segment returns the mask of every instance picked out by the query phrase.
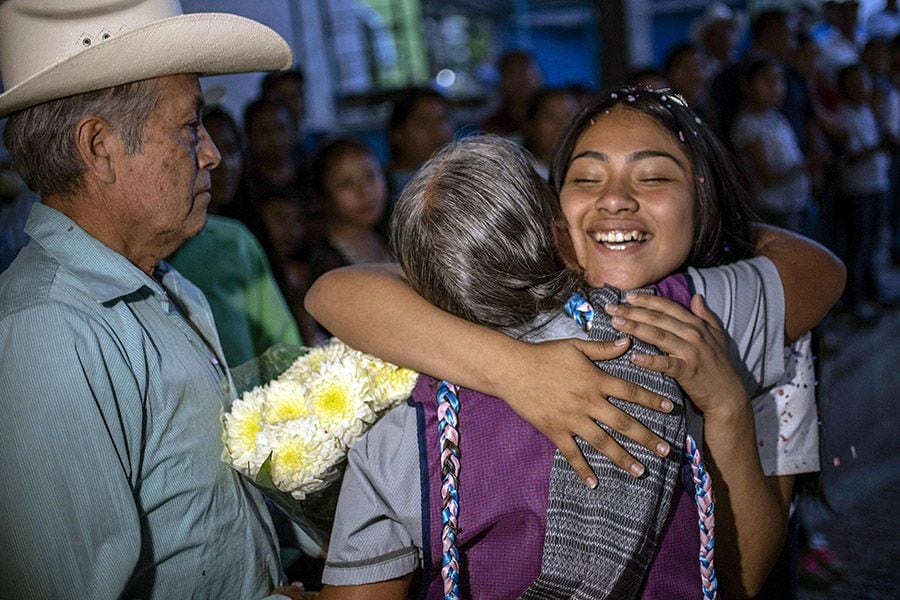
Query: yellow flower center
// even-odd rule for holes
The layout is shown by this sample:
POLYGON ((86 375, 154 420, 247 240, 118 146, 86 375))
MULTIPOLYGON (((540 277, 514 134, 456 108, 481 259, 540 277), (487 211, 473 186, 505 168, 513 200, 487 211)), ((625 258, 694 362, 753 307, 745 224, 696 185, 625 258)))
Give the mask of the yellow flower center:
POLYGON ((279 476, 295 473, 305 468, 307 464, 307 447, 303 444, 295 443, 281 445, 273 454, 272 460, 275 473, 279 476))
POLYGON ((312 402, 315 412, 323 421, 332 422, 344 418, 352 413, 350 400, 348 391, 344 386, 333 383, 328 385, 316 395, 312 402))
POLYGON ((246 446, 251 447, 255 444, 256 435, 262 430, 262 426, 255 414, 239 421, 234 429, 234 434, 237 440, 246 446))
POLYGON ((301 397, 287 399, 285 398, 271 404, 266 412, 266 419, 269 423, 276 424, 304 417, 308 415, 308 410, 301 397))

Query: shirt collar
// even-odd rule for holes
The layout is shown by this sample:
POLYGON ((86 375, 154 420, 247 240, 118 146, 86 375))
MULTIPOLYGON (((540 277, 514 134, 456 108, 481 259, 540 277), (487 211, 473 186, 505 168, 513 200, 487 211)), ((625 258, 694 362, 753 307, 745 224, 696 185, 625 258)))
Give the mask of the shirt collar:
POLYGON ((125 296, 146 287, 156 294, 162 294, 163 290, 159 284, 120 254, 111 249, 89 234, 74 221, 63 213, 38 201, 33 207, 25 227, 25 232, 65 269, 80 279, 91 291, 98 302, 103 303, 125 296))

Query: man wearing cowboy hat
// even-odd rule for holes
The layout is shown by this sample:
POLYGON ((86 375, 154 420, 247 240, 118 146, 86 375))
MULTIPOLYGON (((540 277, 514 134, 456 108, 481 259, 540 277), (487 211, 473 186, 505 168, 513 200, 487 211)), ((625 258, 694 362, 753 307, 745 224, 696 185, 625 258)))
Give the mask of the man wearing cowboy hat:
POLYGON ((6 91, 0 97, 0 116, 10 115, 4 138, 15 165, 29 186, 41 194, 25 228, 31 239, 0 280, 0 598, 259 598, 270 594, 281 578, 277 543, 270 518, 258 494, 222 462, 220 414, 233 393, 210 310, 200 291, 160 260, 203 227, 209 196, 209 172, 221 159, 200 120, 202 98, 196 75, 288 68, 292 53, 279 35, 254 21, 227 14, 182 14, 177 0, 7 0, 0 4, 0 72, 6 91))

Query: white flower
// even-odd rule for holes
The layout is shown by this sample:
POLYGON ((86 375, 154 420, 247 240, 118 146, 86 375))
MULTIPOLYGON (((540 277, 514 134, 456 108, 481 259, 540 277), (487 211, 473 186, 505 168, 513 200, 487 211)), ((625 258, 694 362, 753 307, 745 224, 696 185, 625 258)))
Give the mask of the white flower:
POLYGON ((369 395, 367 375, 353 363, 331 363, 329 371, 320 374, 317 380, 311 383, 309 393, 309 402, 313 412, 323 427, 340 440, 345 447, 350 447, 377 417, 369 405, 373 402, 369 395))
POLYGON ((373 410, 379 413, 409 397, 414 387, 419 374, 414 371, 396 366, 392 364, 377 360, 370 366, 370 376, 372 383, 373 410))
POLYGON ((418 374, 414 371, 397 366, 347 346, 333 337, 330 345, 334 350, 339 348, 341 352, 338 356, 342 364, 353 363, 368 375, 369 396, 371 400, 370 406, 376 413, 380 413, 387 409, 408 398, 414 387, 418 374))
POLYGON ((258 434, 263 430, 263 417, 262 412, 264 404, 265 393, 263 388, 257 387, 245 393, 240 399, 232 403, 231 411, 225 414, 225 445, 233 465, 243 472, 253 475, 258 471, 260 464, 255 462, 254 458, 256 454, 258 434))
POLYGON ((313 348, 306 354, 297 358, 277 379, 279 381, 304 381, 314 369, 312 365, 317 365, 321 361, 321 357, 323 353, 320 348, 313 348))
POLYGON ((322 427, 314 417, 308 417, 278 426, 267 426, 260 435, 259 451, 267 457, 271 455, 271 477, 277 487, 298 499, 303 499, 307 493, 321 489, 327 484, 326 478, 332 468, 343 459, 344 452, 337 440, 322 427))
POLYGON ((284 380, 304 381, 315 376, 323 369, 328 369, 325 365, 341 358, 352 350, 337 338, 331 338, 327 343, 313 348, 306 354, 300 357, 278 378, 284 380))
POLYGON ((346 452, 371 426, 383 412, 408 396, 416 381, 417 373, 390 364, 351 348, 333 337, 329 342, 300 356, 278 378, 252 390, 233 403, 230 413, 225 415, 225 433, 226 459, 238 470, 262 484, 258 476, 262 464, 269 459, 271 481, 280 490, 302 501, 309 493, 326 488, 340 476, 339 466, 346 457, 346 452))
POLYGON ((310 407, 307 400, 308 392, 306 386, 295 380, 288 379, 272 380, 265 388, 265 394, 263 414, 266 422, 270 424, 276 424, 286 422, 305 417, 311 414, 310 407))

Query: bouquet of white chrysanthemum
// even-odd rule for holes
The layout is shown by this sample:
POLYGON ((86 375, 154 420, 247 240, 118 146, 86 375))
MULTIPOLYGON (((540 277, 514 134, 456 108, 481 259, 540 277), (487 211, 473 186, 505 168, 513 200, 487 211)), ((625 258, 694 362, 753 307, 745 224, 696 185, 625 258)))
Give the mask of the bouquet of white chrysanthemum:
POLYGON ((232 373, 238 390, 245 390, 224 417, 225 461, 248 478, 282 509, 323 548, 327 547, 339 486, 331 485, 341 478, 348 450, 382 414, 409 396, 418 377, 415 372, 395 366, 350 348, 335 337, 326 344, 315 348, 275 347, 258 360, 238 368, 232 373))

